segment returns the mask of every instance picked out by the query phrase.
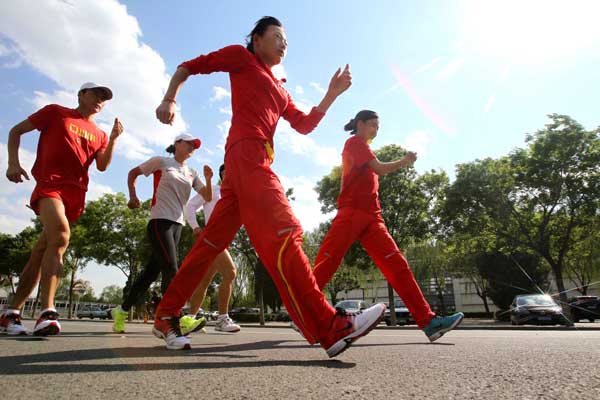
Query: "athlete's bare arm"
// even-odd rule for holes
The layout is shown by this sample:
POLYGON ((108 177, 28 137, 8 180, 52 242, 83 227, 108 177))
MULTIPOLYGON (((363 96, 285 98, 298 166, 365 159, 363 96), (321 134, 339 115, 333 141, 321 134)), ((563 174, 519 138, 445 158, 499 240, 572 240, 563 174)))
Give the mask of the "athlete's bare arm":
POLYGON ((205 186, 199 190, 199 192, 205 200, 207 202, 213 201, 212 200, 212 198, 213 194, 211 180, 213 176, 213 172, 211 168, 207 165, 205 165, 203 171, 206 182, 205 186))
POLYGON ((156 110, 156 115, 159 121, 165 124, 173 124, 175 113, 176 98, 179 91, 191 73, 184 67, 179 67, 174 74, 171 79, 169 86, 161 103, 156 110))
POLYGON ((121 135, 124 129, 122 123, 116 117, 112 128, 107 147, 104 151, 98 151, 95 158, 96 162, 96 166, 99 171, 105 171, 111 163, 114 147, 115 142, 117 138, 121 135))
POLYGON ((412 152, 407 152, 405 156, 401 159, 390 162, 382 162, 375 158, 368 163, 369 167, 375 171, 379 175, 385 175, 396 171, 404 167, 410 166, 416 161, 417 157, 416 153, 412 152))
POLYGON ((128 176, 128 180, 127 180, 129 192, 129 197, 130 199, 127 206, 131 209, 140 208, 140 201, 137 196, 135 187, 135 183, 138 176, 143 174, 142 170, 138 166, 129 171, 128 176))
POLYGON ((7 144, 8 152, 8 166, 6 174, 7 178, 12 182, 17 183, 23 182, 23 177, 29 181, 29 177, 26 171, 21 167, 18 153, 20 145, 20 138, 22 134, 32 131, 36 129, 29 119, 26 119, 15 126, 9 131, 8 146, 7 144))
POLYGON ((339 69, 336 71, 331 79, 328 89, 324 97, 318 106, 316 107, 319 112, 325 113, 333 103, 339 95, 340 95, 345 91, 351 86, 351 77, 350 68, 347 63, 344 70, 339 69))

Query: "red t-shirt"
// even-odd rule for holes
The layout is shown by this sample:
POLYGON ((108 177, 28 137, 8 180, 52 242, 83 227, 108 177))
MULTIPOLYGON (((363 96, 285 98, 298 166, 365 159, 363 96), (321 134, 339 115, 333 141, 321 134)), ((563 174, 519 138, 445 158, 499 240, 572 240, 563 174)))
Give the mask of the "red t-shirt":
POLYGON ((325 115, 313 107, 308 115, 299 110, 293 102, 290 95, 282 85, 282 81, 277 80, 273 75, 271 69, 256 56, 241 45, 232 45, 210 53, 182 63, 179 67, 184 67, 192 74, 207 74, 219 71, 229 73, 232 93, 232 115, 231 126, 225 148, 227 152, 237 142, 243 139, 254 138, 268 142, 273 149, 273 138, 278 120, 282 117, 287 120, 294 129, 303 134, 311 132, 325 115))
POLYGON ((378 196, 378 175, 368 166, 368 162, 377 158, 369 146, 361 137, 353 136, 346 141, 342 154, 342 173, 341 190, 337 200, 337 208, 352 207, 368 211, 380 212, 380 207, 378 196))
POLYGON ((36 160, 32 169, 32 174, 38 184, 47 185, 75 185, 86 191, 89 180, 88 170, 98 151, 106 149, 109 137, 92 122, 84 119, 77 110, 64 107, 55 104, 51 104, 44 107, 28 117, 29 121, 41 132, 38 143, 36 160))

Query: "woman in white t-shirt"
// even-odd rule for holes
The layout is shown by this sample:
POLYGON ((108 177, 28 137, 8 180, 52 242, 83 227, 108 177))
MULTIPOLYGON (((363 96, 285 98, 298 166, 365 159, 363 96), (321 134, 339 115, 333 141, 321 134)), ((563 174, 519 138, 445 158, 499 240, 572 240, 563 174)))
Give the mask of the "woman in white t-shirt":
POLYGON ((207 185, 203 184, 197 171, 187 166, 186 162, 200 146, 200 140, 188 134, 181 134, 176 137, 173 145, 169 146, 166 150, 174 155, 170 157, 153 157, 131 170, 128 175, 129 200, 128 207, 132 209, 140 207, 140 201, 136 195, 135 182, 138 176, 154 174, 154 187, 151 205, 151 218, 147 226, 147 230, 152 252, 149 262, 134 282, 125 296, 122 305, 114 310, 112 314, 114 319, 113 331, 121 333, 125 331, 125 320, 129 310, 147 290, 161 273, 161 288, 163 295, 177 271, 178 267, 177 245, 179 241, 184 220, 184 208, 189 199, 192 188, 206 199, 212 200, 212 189, 211 180, 213 173, 209 166, 204 166, 204 175, 207 185))
MULTIPOLYGON (((205 321, 202 316, 200 323, 197 322, 200 320, 195 317, 200 309, 206 295, 207 288, 217 273, 221 274, 222 279, 218 289, 218 309, 219 314, 215 328, 215 330, 234 333, 240 331, 240 326, 234 323, 228 314, 228 308, 231 295, 233 282, 236 276, 236 267, 227 249, 218 254, 208 272, 204 277, 198 286, 190 299, 190 307, 189 314, 180 318, 180 324, 183 334, 199 330, 205 321)), ((203 207, 205 222, 209 221, 213 210, 220 197, 220 187, 216 184, 213 189, 213 193, 212 200, 208 200, 200 193, 192 198, 187 205, 185 214, 187 222, 193 228, 195 239, 199 236, 201 230, 196 219, 196 211, 201 207, 203 207)), ((219 169, 219 175, 222 182, 224 178, 225 166, 221 165, 219 169)))

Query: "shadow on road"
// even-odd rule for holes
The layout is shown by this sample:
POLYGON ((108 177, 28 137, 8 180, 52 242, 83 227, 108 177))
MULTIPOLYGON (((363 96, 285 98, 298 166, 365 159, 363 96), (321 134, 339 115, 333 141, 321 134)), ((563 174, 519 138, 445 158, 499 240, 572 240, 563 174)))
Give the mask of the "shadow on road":
MULTIPOLYGON (((295 348, 311 346, 280 346, 287 341, 277 341, 264 341, 244 344, 228 345, 220 345, 209 347, 198 347, 191 350, 174 352, 167 350, 163 347, 144 348, 136 347, 122 347, 63 351, 47 353, 4 357, 0 367, 0 375, 55 374, 124 371, 187 370, 191 369, 248 368, 282 366, 313 367, 320 367, 346 369, 355 367, 356 363, 350 363, 339 360, 267 360, 247 361, 257 356, 252 355, 222 354, 228 352, 238 352, 280 348, 295 348), (176 363, 169 362, 161 363, 131 363, 89 364, 81 362, 97 360, 115 360, 133 358, 150 358, 197 357, 199 356, 222 357, 227 358, 228 362, 196 362, 192 361, 176 363), (246 361, 235 361, 241 359, 246 361)), ((45 338, 33 338, 23 340, 40 339, 45 338)))

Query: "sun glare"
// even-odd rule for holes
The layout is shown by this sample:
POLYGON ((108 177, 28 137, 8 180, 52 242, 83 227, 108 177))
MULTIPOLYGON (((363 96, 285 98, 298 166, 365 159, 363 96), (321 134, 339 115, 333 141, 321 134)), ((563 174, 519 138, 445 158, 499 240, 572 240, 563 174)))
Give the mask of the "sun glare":
POLYGON ((465 6, 464 21, 462 25, 463 34, 461 42, 463 49, 478 55, 500 58, 512 64, 535 64, 572 56, 577 52, 600 46, 600 24, 596 21, 600 11, 600 1, 541 1, 537 0, 519 1, 508 1, 471 1, 465 6))

